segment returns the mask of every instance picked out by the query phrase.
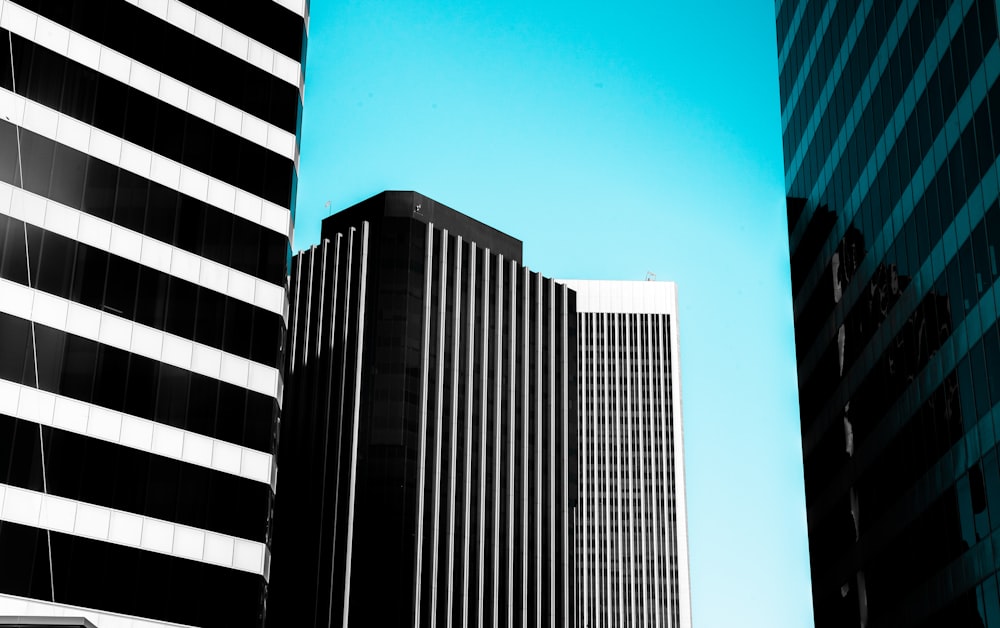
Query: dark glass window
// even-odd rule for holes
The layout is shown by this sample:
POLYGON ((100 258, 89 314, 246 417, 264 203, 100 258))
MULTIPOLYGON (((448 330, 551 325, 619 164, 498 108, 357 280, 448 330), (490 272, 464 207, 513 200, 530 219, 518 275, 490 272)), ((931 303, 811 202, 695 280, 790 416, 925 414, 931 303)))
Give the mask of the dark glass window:
POLYGON ((74 4, 70 7, 45 0, 17 0, 19 4, 138 61, 158 70, 292 133, 297 133, 297 121, 301 105, 297 87, 175 27, 160 18, 134 6, 113 0, 90 0, 84 4, 74 4), (130 29, 119 28, 120 24, 130 24, 130 29), (148 41, 156 41, 158 45, 150 46, 148 41))
MULTIPOLYGON (((185 165, 285 207, 290 207, 294 167, 291 160, 160 100, 18 36, 12 34, 15 58, 32 59, 33 69, 28 82, 17 84, 17 92, 57 111, 69 114, 76 112, 86 114, 78 119, 185 165), (70 88, 62 91, 62 83, 86 86, 69 96, 70 88), (58 74, 47 68, 58 64, 58 74), (35 72, 35 66, 46 68, 45 72, 35 72), (52 88, 53 80, 64 75, 52 88)), ((53 183, 66 181, 73 187, 67 191, 54 187, 51 197, 74 207, 78 206, 83 169, 86 165, 86 156, 64 147, 63 155, 75 160, 61 168, 66 174, 73 166, 81 170, 80 176, 53 179, 53 183), (66 194, 76 194, 67 201, 66 194)), ((0 30, 0 38, 10 34, 0 30)))
MULTIPOLYGON (((22 152, 25 162, 25 190, 47 197, 50 179, 57 182, 60 190, 69 191, 82 187, 82 198, 71 192, 66 194, 65 201, 78 200, 74 208, 134 230, 275 284, 284 285, 286 275, 284 261, 289 249, 286 236, 187 196, 92 157, 86 156, 86 171, 76 167, 63 168, 63 164, 74 165, 81 154, 48 139, 22 129, 20 133, 22 152), (58 146, 60 159, 54 159, 58 146), (248 237, 246 242, 238 238, 248 237)), ((0 176, 11 175, 4 182, 20 187, 17 167, 17 144, 14 125, 0 119, 0 176), (11 144, 3 143, 4 138, 11 139, 11 144)))
MULTIPOLYGON (((279 315, 202 287, 54 233, 28 225, 28 240, 35 245, 30 259, 33 275, 31 287, 158 329, 170 332, 222 350, 274 367, 278 367, 278 351, 285 326, 279 315), (196 320, 198 324, 192 336, 192 325, 196 320)), ((0 241, 12 240, 8 254, 12 259, 20 252, 22 263, 13 263, 0 269, 0 276, 27 285, 26 276, 22 271, 24 222, 0 215, 0 241)))
MULTIPOLYGON (((260 576, 236 570, 108 543, 52 532, 51 536, 55 586, 63 603, 185 624, 206 625, 256 626, 260 624, 258 614, 263 606, 262 599, 265 584, 260 576)), ((6 563, 13 570, 27 569, 30 565, 6 563)))
MULTIPOLYGON (((263 451, 271 451, 272 427, 277 415, 277 402, 271 397, 182 369, 35 323, 35 340, 38 351, 38 384, 41 389, 118 411, 134 413, 139 416, 263 451), (164 396, 169 393, 183 394, 185 381, 188 385, 187 412, 182 411, 183 397, 169 402, 164 396), (224 415, 216 422, 217 407, 225 407, 224 415), (225 405, 216 406, 221 394, 225 405)), ((35 372, 32 358, 29 322, 15 317, 0 313, 0 330, 5 340, 5 351, 0 352, 0 377, 34 387, 35 372)))
MULTIPOLYGON (((48 465, 46 473, 47 490, 50 494, 262 542, 265 536, 270 487, 266 484, 82 435, 43 426, 47 460, 60 462, 48 465)), ((38 425, 0 414, 0 457, 10 463, 4 483, 42 492, 38 425)))
POLYGON ((238 5, 210 0, 188 0, 188 5, 223 22, 292 59, 298 60, 305 57, 304 50, 306 35, 301 17, 270 0, 247 0, 238 5))

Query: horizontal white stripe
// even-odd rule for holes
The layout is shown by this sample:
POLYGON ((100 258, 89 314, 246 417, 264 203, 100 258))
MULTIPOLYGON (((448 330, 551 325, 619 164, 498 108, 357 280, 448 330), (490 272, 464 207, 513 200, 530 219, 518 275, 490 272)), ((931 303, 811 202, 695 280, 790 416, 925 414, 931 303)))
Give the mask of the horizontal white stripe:
POLYGON ((170 623, 139 617, 113 613, 105 611, 54 603, 35 599, 4 594, 0 594, 0 616, 59 617, 82 617, 88 620, 100 628, 194 628, 187 625, 170 623))
POLYGON ((0 312, 31 320, 39 324, 94 340, 101 343, 273 397, 280 403, 278 370, 214 348, 128 320, 124 318, 0 278, 0 312))
POLYGON ((225 567, 260 575, 267 579, 266 565, 269 561, 269 552, 263 543, 170 522, 8 485, 0 484, 0 520, 112 543, 162 554, 225 567))
POLYGON ((296 162, 296 139, 294 135, 147 66, 93 40, 87 38, 18 5, 0 0, 0 26, 101 73, 161 100, 296 162))
POLYGON ((284 55, 213 18, 191 7, 176 0, 125 0, 131 4, 206 42, 231 54, 242 60, 295 86, 301 85, 301 68, 299 62, 284 55))
POLYGON ((306 0, 274 0, 275 3, 291 11, 297 15, 307 18, 306 11, 306 0))
POLYGON ((0 379, 0 413, 20 419, 87 436, 271 485, 275 470, 273 455, 224 441, 73 399, 6 380, 0 379))
POLYGON ((10 185, 0 181, 0 214, 4 214, 160 271, 282 316, 287 316, 287 301, 284 288, 215 262, 203 258, 163 242, 10 185))
POLYGON ((0 116, 16 125, 151 180, 289 237, 292 229, 290 210, 157 154, 4 89, 0 89, 0 116))
POLYGON ((579 313, 592 312, 615 313, 658 313, 675 314, 677 310, 676 297, 676 286, 675 282, 657 281, 568 280, 555 279, 577 293, 577 309, 579 313))

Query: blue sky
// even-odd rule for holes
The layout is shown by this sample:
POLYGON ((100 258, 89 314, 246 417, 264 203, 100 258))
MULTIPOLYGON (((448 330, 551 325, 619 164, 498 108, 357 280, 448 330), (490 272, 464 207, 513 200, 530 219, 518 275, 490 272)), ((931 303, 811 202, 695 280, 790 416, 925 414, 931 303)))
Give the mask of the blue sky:
POLYGON ((316 243, 326 201, 339 210, 385 189, 414 189, 523 240, 526 264, 550 277, 642 280, 647 271, 678 283, 694 624, 699 628, 812 627, 784 202, 773 2, 769 0, 571 2, 312 0, 295 237, 297 250, 316 243))

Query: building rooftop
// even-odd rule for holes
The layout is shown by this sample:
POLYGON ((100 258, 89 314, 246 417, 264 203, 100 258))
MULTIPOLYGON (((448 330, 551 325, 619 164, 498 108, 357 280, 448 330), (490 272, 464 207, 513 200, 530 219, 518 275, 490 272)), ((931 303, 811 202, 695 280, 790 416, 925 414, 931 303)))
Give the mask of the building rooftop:
POLYGON ((384 191, 350 207, 337 212, 322 221, 322 237, 328 239, 337 233, 344 233, 348 228, 358 226, 363 220, 375 225, 387 218, 408 218, 432 224, 436 227, 461 236, 464 240, 473 241, 480 247, 489 248, 492 252, 501 254, 506 258, 522 262, 522 245, 521 241, 432 199, 414 191, 384 191))

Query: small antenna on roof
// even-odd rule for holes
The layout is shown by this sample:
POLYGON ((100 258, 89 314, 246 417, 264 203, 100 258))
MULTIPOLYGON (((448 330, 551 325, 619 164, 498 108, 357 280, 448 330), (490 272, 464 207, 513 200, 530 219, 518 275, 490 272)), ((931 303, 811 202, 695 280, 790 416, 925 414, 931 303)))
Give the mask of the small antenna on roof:
POLYGON ((647 271, 645 277, 645 281, 656 281, 656 275, 655 273, 651 271, 647 271))

